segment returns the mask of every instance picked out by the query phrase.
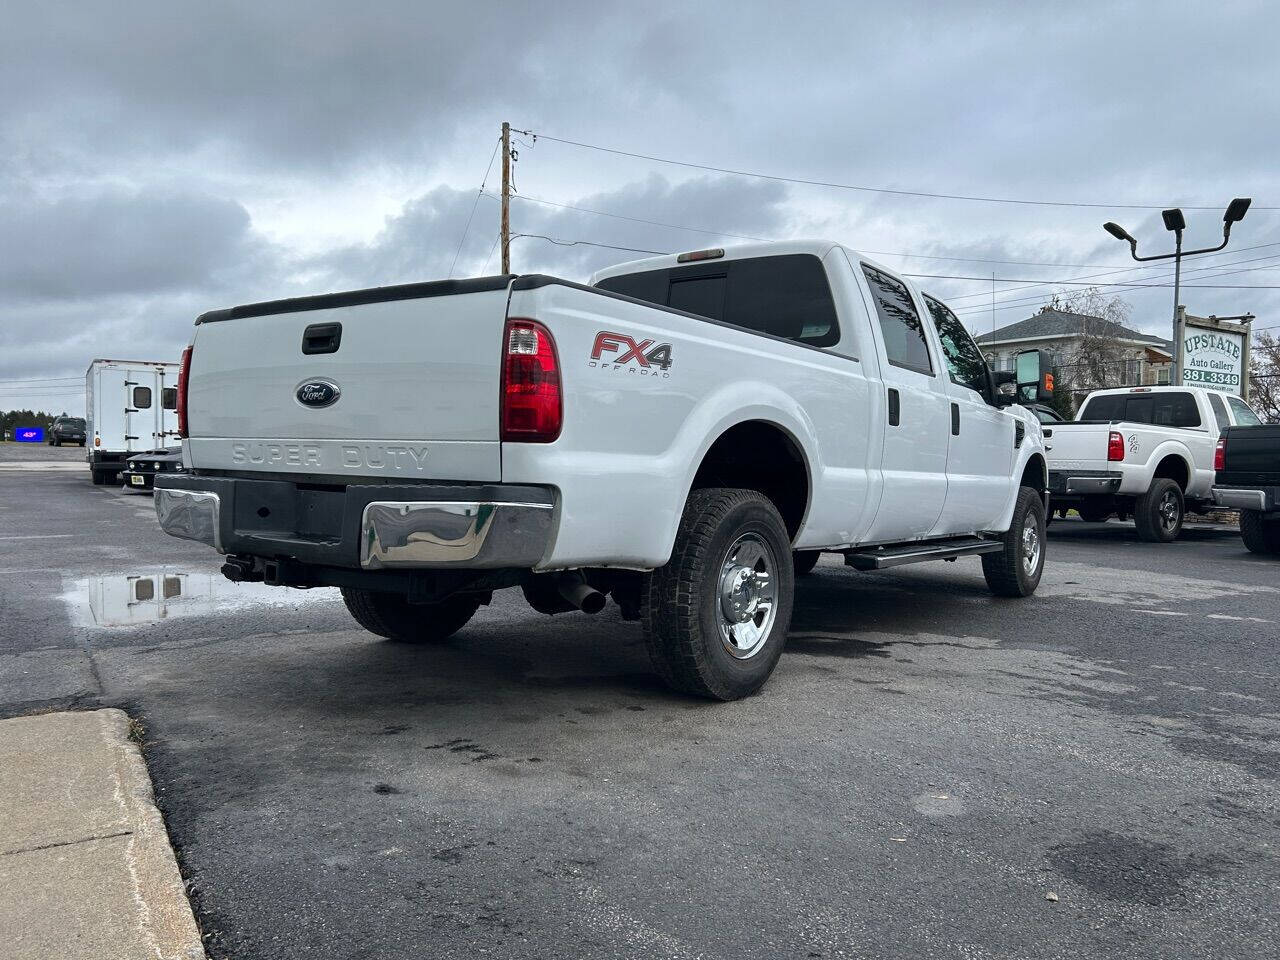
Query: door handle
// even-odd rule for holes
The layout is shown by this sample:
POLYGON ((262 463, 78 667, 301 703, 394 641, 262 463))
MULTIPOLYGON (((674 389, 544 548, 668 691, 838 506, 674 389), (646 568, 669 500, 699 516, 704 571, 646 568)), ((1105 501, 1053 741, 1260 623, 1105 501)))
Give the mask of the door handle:
POLYGON ((893 388, 888 388, 888 421, 891 426, 900 426, 900 398, 898 390, 893 388))
POLYGON ((951 429, 952 435, 958 436, 960 433, 960 409, 958 403, 953 402, 951 405, 951 429))

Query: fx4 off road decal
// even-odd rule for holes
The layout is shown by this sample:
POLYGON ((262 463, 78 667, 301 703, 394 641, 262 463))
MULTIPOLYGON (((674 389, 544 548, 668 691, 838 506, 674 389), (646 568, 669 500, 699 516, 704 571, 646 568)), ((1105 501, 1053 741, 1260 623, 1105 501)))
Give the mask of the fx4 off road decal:
POLYGON ((627 335, 602 330, 596 335, 591 354, 590 366, 617 371, 624 369, 630 372, 669 379, 668 371, 672 365, 672 347, 668 342, 655 346, 655 341, 650 338, 638 341, 627 335))

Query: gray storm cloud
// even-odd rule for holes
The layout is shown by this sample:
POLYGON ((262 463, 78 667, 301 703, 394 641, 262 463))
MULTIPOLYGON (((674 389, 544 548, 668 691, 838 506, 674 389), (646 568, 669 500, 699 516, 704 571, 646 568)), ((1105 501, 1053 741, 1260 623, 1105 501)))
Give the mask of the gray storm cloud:
MULTIPOLYGON (((1256 201, 1221 269, 1190 272, 1187 283, 1250 285, 1253 290, 1189 290, 1192 312, 1279 314, 1280 233, 1280 179, 1274 160, 1280 145, 1280 80, 1271 48, 1280 18, 1269 6, 1242 2, 1204 8, 1086 3, 1050 9, 1028 4, 836 3, 527 4, 170 2, 10 5, 0 37, 0 379, 79 375, 89 359, 123 343, 134 353, 175 358, 198 311, 254 299, 446 276, 496 271, 497 201, 475 195, 499 122, 642 154, 840 183, 1001 197, 1155 204, 1217 204, 1244 194, 1256 201), (362 190, 384 221, 359 220, 362 190)), ((1168 244, 1155 212, 931 200, 728 176, 521 137, 513 220, 515 232, 637 249, 680 250, 732 242, 732 236, 826 236, 874 251, 900 270, 946 275, 921 282, 970 308, 991 294, 985 278, 998 273, 997 300, 1020 282, 1100 273, 1066 264, 1129 266, 1126 250, 1100 232, 1103 219, 1120 219, 1153 250, 1168 244)), ((593 269, 637 254, 523 236, 512 245, 515 268, 584 277, 593 269)), ((1170 308, 1168 288, 1114 288, 1132 302, 1135 326, 1162 331, 1170 308)), ((1211 241, 1220 224, 1216 212, 1188 212, 1194 241, 1211 241)), ((998 304, 998 323, 1033 313, 1035 302, 998 304)))

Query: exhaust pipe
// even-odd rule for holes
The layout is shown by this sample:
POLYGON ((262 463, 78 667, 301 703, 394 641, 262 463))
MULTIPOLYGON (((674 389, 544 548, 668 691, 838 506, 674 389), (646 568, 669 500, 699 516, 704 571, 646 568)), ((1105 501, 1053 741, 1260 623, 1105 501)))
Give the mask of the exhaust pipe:
POLYGON ((561 596, 575 608, 589 614, 599 613, 604 607, 606 603, 606 595, 587 584, 581 573, 574 572, 561 575, 557 581, 557 589, 561 596))

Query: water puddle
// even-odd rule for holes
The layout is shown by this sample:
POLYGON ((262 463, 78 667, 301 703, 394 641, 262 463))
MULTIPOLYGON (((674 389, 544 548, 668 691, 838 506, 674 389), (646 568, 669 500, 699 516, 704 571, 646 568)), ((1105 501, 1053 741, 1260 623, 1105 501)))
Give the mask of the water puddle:
POLYGON ((62 597, 74 619, 86 627, 125 627, 152 623, 173 618, 223 615, 261 607, 292 609, 318 602, 332 602, 340 599, 337 588, 319 588, 303 590, 252 583, 233 583, 217 572, 193 572, 159 568, 132 574, 109 575, 76 580, 62 597))

